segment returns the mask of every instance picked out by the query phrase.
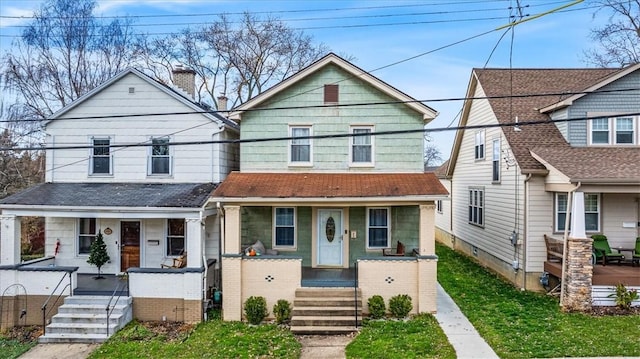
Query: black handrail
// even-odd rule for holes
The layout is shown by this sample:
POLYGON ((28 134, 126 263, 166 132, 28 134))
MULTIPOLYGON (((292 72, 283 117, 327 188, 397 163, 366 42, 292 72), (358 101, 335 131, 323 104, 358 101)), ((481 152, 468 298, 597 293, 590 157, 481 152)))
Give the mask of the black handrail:
POLYGON ((71 273, 66 272, 48 297, 45 302, 41 307, 43 319, 43 335, 46 334, 46 318, 50 311, 48 313, 47 310, 47 306, 51 298, 54 294, 62 282, 65 278, 68 273, 70 277, 70 283, 66 285, 58 295, 55 300, 54 305, 56 304, 66 289, 66 288, 71 287, 71 273))
POLYGON ((358 322, 358 264, 357 259, 354 263, 355 274, 354 285, 354 289, 355 309, 355 326, 357 329, 359 325, 358 322))
MULTIPOLYGON (((108 339, 109 335, 109 322, 110 316, 117 305, 119 299, 122 295, 122 291, 120 290, 123 285, 123 283, 119 283, 114 290, 105 309, 106 311, 106 336, 108 339), (118 295, 112 308, 110 309, 111 304, 113 300, 116 295, 117 292, 119 294, 118 295)), ((128 279, 128 277, 125 283, 127 286, 127 295, 129 294, 128 279)))

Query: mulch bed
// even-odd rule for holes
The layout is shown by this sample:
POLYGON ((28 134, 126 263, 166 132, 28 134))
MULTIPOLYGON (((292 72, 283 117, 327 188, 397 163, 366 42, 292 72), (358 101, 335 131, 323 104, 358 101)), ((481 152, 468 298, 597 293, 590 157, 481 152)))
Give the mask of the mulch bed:
POLYGON ((39 336, 43 335, 42 326, 16 326, 8 329, 2 336, 8 339, 12 340, 16 340, 22 343, 36 342, 39 336))
POLYGON ((154 333, 156 336, 160 336, 164 337, 169 341, 181 339, 185 337, 185 335, 193 329, 194 325, 180 322, 160 321, 144 321, 139 323, 147 329, 154 333))
POLYGON ((614 306, 610 307, 606 306, 601 306, 597 307, 593 307, 590 315, 597 316, 619 316, 636 315, 640 315, 640 306, 632 307, 629 309, 622 309, 618 307, 614 306))

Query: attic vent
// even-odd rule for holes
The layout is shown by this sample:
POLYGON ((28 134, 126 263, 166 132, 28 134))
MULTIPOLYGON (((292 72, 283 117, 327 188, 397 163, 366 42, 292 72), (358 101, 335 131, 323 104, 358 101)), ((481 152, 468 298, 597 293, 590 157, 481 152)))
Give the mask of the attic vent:
POLYGON ((131 94, 135 93, 135 87, 129 87, 128 90, 129 94, 131 94))
POLYGON ((337 84, 328 84, 324 85, 324 102, 325 104, 330 103, 338 103, 339 96, 338 95, 339 91, 338 93, 339 88, 337 84))

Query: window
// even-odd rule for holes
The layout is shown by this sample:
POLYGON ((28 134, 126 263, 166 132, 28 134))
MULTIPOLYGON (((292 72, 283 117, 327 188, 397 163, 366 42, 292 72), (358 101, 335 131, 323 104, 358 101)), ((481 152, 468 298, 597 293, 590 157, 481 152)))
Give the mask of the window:
POLYGON ((497 139, 493 141, 492 170, 492 181, 495 182, 499 182, 500 180, 500 141, 501 140, 497 139))
POLYGON ((591 129, 591 144, 609 144, 609 120, 606 118, 601 118, 599 119, 593 119, 591 129))
POLYGON ((324 102, 325 104, 330 103, 338 103, 339 97, 339 88, 337 84, 327 84, 325 85, 324 86, 324 102))
POLYGON ((276 207, 274 210, 274 247, 295 247, 295 209, 292 207, 276 207))
POLYGON ((367 214, 367 248, 389 248, 389 243, 390 231, 389 224, 390 220, 389 219, 390 212, 388 208, 369 208, 367 214))
POLYGON ((629 117, 624 117, 622 118, 616 118, 615 121, 616 125, 615 126, 615 144, 634 144, 634 125, 633 118, 629 117))
POLYGON ((290 165, 311 165, 312 161, 312 146, 311 139, 308 137, 311 136, 311 126, 292 126, 290 129, 290 137, 293 137, 290 141, 290 165), (296 137, 307 137, 307 138, 299 138, 296 137))
POLYGON ((185 223, 184 219, 167 219, 167 241, 166 256, 178 256, 183 254, 185 246, 185 223))
MULTIPOLYGON (((599 232, 600 216, 600 204, 599 206, 600 196, 597 194, 584 194, 585 214, 585 230, 588 232, 599 232)), ((560 232, 565 230, 565 223, 568 210, 568 198, 566 193, 556 193, 555 204, 555 212, 556 225, 555 231, 560 232)))
POLYGON ((373 165, 373 139, 371 135, 373 128, 372 126, 351 127, 351 132, 354 136, 351 137, 351 145, 350 149, 351 165, 373 165))
POLYGON ((152 138, 151 152, 149 173, 153 175, 158 174, 164 174, 166 175, 171 173, 171 160, 169 144, 170 141, 168 137, 164 137, 162 138, 152 138))
POLYGON ((589 138, 590 144, 597 145, 619 145, 617 144, 625 145, 634 144, 636 141, 636 118, 632 117, 619 117, 615 118, 598 118, 590 121, 590 136, 589 138))
POLYGON ((476 132, 475 137, 475 159, 484 159, 485 157, 485 148, 484 150, 485 143, 485 134, 484 129, 480 131, 476 132))
POLYGON ((484 190, 481 188, 469 188, 469 217, 468 219, 469 223, 480 226, 484 226, 484 190))
POLYGON ((91 245, 95 240, 97 234, 96 227, 96 218, 80 218, 78 221, 78 254, 89 254, 91 245))
POLYGON ((442 200, 437 200, 436 203, 436 211, 439 213, 443 213, 442 202, 442 200))
POLYGON ((110 138, 101 138, 103 139, 94 138, 92 141, 93 149, 92 147, 91 166, 91 174, 111 174, 111 165, 110 142, 110 138))

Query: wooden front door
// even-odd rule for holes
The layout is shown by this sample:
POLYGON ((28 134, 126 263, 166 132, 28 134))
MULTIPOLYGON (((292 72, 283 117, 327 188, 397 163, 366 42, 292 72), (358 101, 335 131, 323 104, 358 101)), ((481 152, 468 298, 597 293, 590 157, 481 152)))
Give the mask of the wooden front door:
POLYGON ((120 234, 121 252, 121 271, 125 272, 128 268, 140 266, 140 221, 122 221, 121 224, 120 234))

